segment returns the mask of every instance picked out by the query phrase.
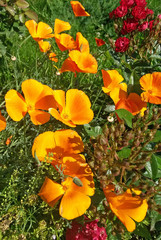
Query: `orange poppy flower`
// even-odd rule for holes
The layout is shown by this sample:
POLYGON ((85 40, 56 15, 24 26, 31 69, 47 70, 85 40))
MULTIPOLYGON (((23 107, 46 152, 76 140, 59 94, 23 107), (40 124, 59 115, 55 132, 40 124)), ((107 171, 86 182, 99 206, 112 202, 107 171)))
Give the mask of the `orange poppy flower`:
POLYGON ((58 111, 54 108, 50 108, 49 111, 52 116, 58 120, 71 127, 76 127, 76 125, 80 125, 89 123, 93 118, 94 115, 92 110, 91 109, 91 105, 90 101, 88 97, 83 91, 76 89, 69 89, 66 94, 66 99, 65 96, 65 92, 61 90, 55 90, 54 93, 54 97, 58 105, 58 111))
POLYGON ((57 19, 55 20, 54 31, 54 36, 57 44, 60 50, 62 51, 75 49, 76 46, 75 41, 69 34, 64 34, 66 33, 58 34, 64 31, 69 30, 71 29, 71 25, 67 22, 57 19))
POLYGON ((153 72, 155 73, 143 75, 140 79, 140 85, 142 86, 142 90, 144 91, 141 95, 143 101, 148 102, 155 104, 161 104, 161 72, 153 72))
POLYGON ((54 34, 50 34, 52 33, 52 28, 47 24, 43 22, 39 22, 38 24, 33 20, 29 20, 25 22, 25 26, 28 28, 29 32, 34 40, 37 41, 54 37, 54 34))
POLYGON ((77 46, 76 50, 79 50, 81 52, 85 52, 89 53, 90 49, 89 48, 89 44, 86 38, 84 38, 82 34, 79 32, 77 32, 76 37, 76 46, 77 46))
POLYGON ((3 117, 0 111, 0 131, 4 130, 6 127, 6 120, 4 116, 3 117))
POLYGON ((96 59, 89 53, 85 52, 81 52, 77 50, 74 50, 69 53, 69 58, 66 59, 63 64, 60 70, 58 71, 61 73, 67 71, 71 71, 77 73, 75 72, 93 73, 97 73, 97 67, 98 67, 96 59))
POLYGON ((130 93, 127 98, 121 98, 117 103, 115 106, 116 111, 118 109, 125 109, 132 113, 134 115, 138 114, 140 111, 142 115, 145 110, 146 110, 147 104, 141 100, 141 98, 138 94, 134 93, 130 93))
POLYGON ((6 105, 6 109, 10 117, 15 121, 20 121, 26 114, 28 112, 30 116, 32 122, 36 125, 38 125, 46 123, 50 118, 50 114, 47 112, 41 110, 48 110, 48 108, 56 106, 56 104, 53 95, 53 90, 49 87, 33 79, 28 79, 23 82, 21 86, 24 97, 18 92, 16 90, 12 89, 7 92, 5 96, 6 105))
POLYGON ((71 25, 67 22, 63 21, 59 19, 55 19, 54 29, 54 33, 55 35, 67 30, 70 30, 71 29, 71 25))
POLYGON ((50 52, 52 53, 49 53, 49 58, 51 61, 58 62, 58 58, 57 60, 56 55, 54 52, 50 52))
POLYGON ((44 184, 43 184, 38 195, 46 202, 52 207, 57 203, 60 198, 62 198, 59 209, 59 214, 64 218, 70 220, 78 217, 84 214, 89 207, 91 203, 91 200, 89 196, 95 195, 94 194, 94 187, 93 174, 88 164, 84 163, 75 162, 71 162, 69 161, 66 166, 65 170, 64 171, 64 175, 69 175, 63 181, 59 184, 53 181, 46 177, 44 184))
POLYGON ((56 34, 55 36, 55 40, 59 49, 62 51, 68 50, 72 50, 76 48, 76 44, 74 38, 72 37, 68 34, 63 33, 61 34, 56 34))
POLYGON ((71 161, 75 161, 74 159, 79 160, 77 161, 83 162, 85 161, 81 155, 79 155, 84 149, 83 143, 81 138, 78 134, 78 133, 70 129, 65 129, 67 130, 59 130, 55 132, 49 131, 43 133, 37 136, 34 141, 32 149, 32 153, 33 157, 37 156, 40 161, 43 161, 50 162, 53 166, 57 164, 60 165, 64 162, 65 162, 69 157, 71 161))
POLYGON ((49 42, 41 40, 42 41, 38 41, 39 47, 41 52, 45 52, 45 53, 49 51, 51 47, 51 44, 49 42))
POLYGON ((11 136, 7 138, 6 143, 7 146, 11 143, 12 135, 11 136))
POLYGON ((89 13, 85 11, 85 9, 82 4, 78 1, 70 1, 71 7, 72 5, 73 12, 76 17, 85 16, 90 16, 90 14, 89 13))
POLYGON ((105 45, 105 41, 101 40, 103 39, 95 38, 96 43, 98 47, 103 46, 101 45, 105 45))
POLYGON ((107 70, 109 71, 102 70, 103 81, 104 83, 104 87, 102 87, 102 90, 113 99, 114 103, 116 104, 121 98, 126 97, 127 93, 127 84, 125 83, 120 83, 124 80, 123 77, 117 72, 119 71, 113 70, 107 70))
POLYGON ((135 190, 131 191, 130 189, 127 189, 127 191, 121 194, 117 195, 114 191, 114 185, 110 184, 105 188, 103 190, 111 209, 114 213, 120 220, 125 226, 129 232, 135 231, 136 225, 135 221, 140 222, 145 218, 148 207, 148 205, 146 199, 142 200, 139 196, 141 192, 142 191, 135 190), (131 195, 133 191, 137 195, 135 196, 131 195))

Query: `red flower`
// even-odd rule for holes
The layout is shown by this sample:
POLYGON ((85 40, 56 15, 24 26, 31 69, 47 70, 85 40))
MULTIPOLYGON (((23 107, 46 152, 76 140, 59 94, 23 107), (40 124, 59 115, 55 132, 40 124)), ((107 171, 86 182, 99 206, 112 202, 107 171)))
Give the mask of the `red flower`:
POLYGON ((118 6, 114 11, 114 14, 116 18, 120 18, 125 16, 126 15, 128 10, 126 5, 120 5, 122 6, 118 6))
POLYGON ((147 15, 151 15, 154 14, 154 11, 150 9, 147 8, 146 11, 147 15))
POLYGON ((106 231, 104 227, 100 227, 97 225, 98 221, 98 219, 89 222, 90 221, 89 220, 86 216, 85 219, 86 220, 88 221, 87 223, 86 221, 84 225, 80 224, 75 221, 72 222, 72 227, 67 229, 66 234, 66 240, 87 240, 85 239, 91 240, 95 239, 96 240, 106 240, 107 238, 107 236, 106 231))
POLYGON ((128 20, 124 20, 123 26, 121 32, 123 35, 124 35, 137 29, 138 23, 135 19, 131 18, 126 19, 128 20))
POLYGON ((128 49, 130 41, 128 38, 124 37, 120 37, 116 40, 115 44, 115 48, 116 46, 115 51, 118 52, 124 52, 128 49))
POLYGON ((144 0, 135 0, 136 5, 141 7, 145 7, 147 4, 148 3, 144 0))
POLYGON ((145 21, 145 22, 139 25, 138 30, 141 32, 146 30, 147 28, 148 30, 148 25, 149 25, 148 21, 145 21))
POLYGON ((154 21, 155 20, 152 20, 149 22, 149 26, 150 32, 153 28, 154 23, 153 25, 154 21))
POLYGON ((143 7, 139 6, 135 6, 132 10, 132 14, 135 19, 137 20, 141 19, 145 19, 147 15, 147 10, 143 7))
POLYGON ((128 6, 126 7, 129 8, 133 6, 135 2, 134 0, 121 0, 120 3, 120 5, 124 6, 128 6))
POLYGON ((103 46, 101 45, 105 45, 105 41, 101 40, 103 39, 95 38, 96 43, 98 47, 103 46))

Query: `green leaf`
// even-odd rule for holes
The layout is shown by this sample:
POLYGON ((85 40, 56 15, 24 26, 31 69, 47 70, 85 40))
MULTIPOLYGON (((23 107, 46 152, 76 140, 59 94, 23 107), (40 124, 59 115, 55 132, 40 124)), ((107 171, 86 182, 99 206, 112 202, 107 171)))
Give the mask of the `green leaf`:
POLYGON ((29 6, 28 2, 27 2, 24 0, 18 0, 17 2, 16 0, 16 5, 21 8, 24 9, 24 8, 28 8, 29 6))
POLYGON ((157 131, 152 141, 153 142, 161 142, 161 130, 157 130, 157 131))
POLYGON ((102 128, 100 126, 92 127, 88 124, 84 124, 84 128, 87 133, 90 137, 96 137, 102 133, 102 128))
POLYGON ((21 23, 25 23, 26 19, 25 18, 24 13, 22 13, 19 15, 19 19, 21 23))
POLYGON ((9 6, 6 6, 6 10, 13 16, 15 16, 15 12, 16 13, 13 7, 9 6))
POLYGON ((132 120, 134 117, 130 112, 124 109, 117 109, 119 110, 115 110, 115 112, 121 120, 124 120, 129 127, 132 128, 132 120))
POLYGON ((131 153, 131 149, 126 147, 124 148, 120 151, 118 153, 119 158, 124 159, 124 158, 128 158, 129 157, 131 153))
POLYGON ((153 154, 151 158, 150 162, 147 162, 145 167, 147 171, 147 175, 146 173, 145 175, 151 178, 152 179, 153 179, 157 178, 158 170, 158 165, 157 160, 155 155, 153 154))
POLYGON ((29 17, 31 19, 35 20, 37 23, 38 19, 38 16, 34 11, 30 10, 26 11, 25 10, 25 15, 29 17))
POLYGON ((156 222, 161 221, 161 214, 160 214, 156 211, 152 210, 151 213, 150 218, 151 216, 151 220, 150 231, 154 231, 155 230, 155 226, 156 222))
POLYGON ((139 236, 144 238, 145 239, 151 240, 152 238, 148 229, 145 225, 141 224, 142 225, 137 225, 137 227, 133 233, 139 236))

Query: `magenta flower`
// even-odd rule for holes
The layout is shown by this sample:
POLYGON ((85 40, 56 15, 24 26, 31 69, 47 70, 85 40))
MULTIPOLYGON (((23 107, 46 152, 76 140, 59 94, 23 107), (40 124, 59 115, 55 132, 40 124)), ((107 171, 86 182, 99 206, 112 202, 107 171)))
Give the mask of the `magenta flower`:
POLYGON ((75 221, 72 222, 72 227, 67 229, 66 234, 66 240, 106 240, 107 238, 107 236, 106 231, 104 227, 100 227, 97 225, 98 221, 98 219, 91 221, 85 215, 85 221, 86 221, 84 225, 82 225, 78 223, 75 221))
POLYGON ((124 37, 120 37, 116 40, 115 45, 115 51, 118 52, 124 52, 128 49, 130 41, 128 38, 124 37))

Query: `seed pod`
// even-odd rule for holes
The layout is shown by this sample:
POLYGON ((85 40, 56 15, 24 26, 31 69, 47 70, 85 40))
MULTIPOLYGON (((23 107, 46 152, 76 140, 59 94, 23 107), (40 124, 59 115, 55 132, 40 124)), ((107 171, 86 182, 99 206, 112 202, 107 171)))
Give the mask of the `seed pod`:
POLYGON ((73 180, 73 181, 77 186, 82 187, 83 185, 83 184, 79 178, 78 177, 74 177, 73 180))

